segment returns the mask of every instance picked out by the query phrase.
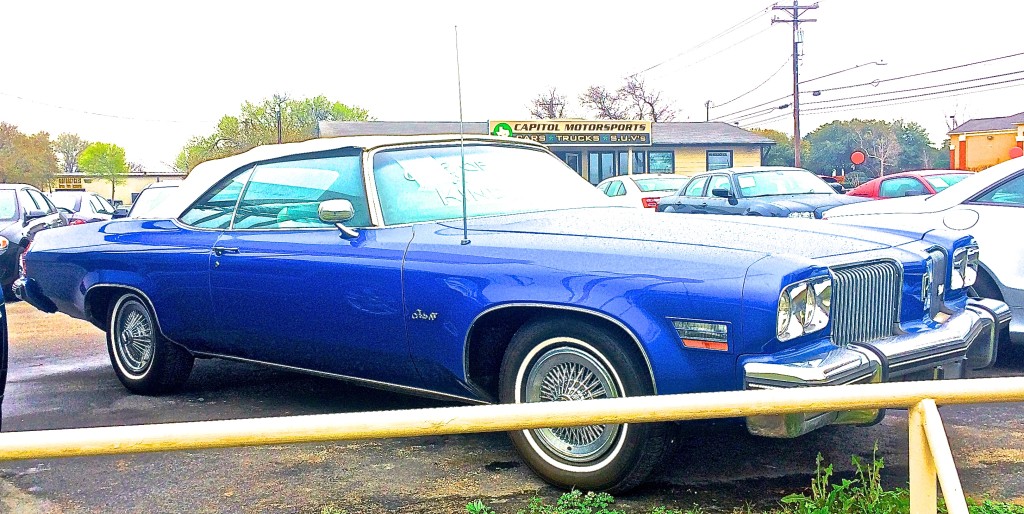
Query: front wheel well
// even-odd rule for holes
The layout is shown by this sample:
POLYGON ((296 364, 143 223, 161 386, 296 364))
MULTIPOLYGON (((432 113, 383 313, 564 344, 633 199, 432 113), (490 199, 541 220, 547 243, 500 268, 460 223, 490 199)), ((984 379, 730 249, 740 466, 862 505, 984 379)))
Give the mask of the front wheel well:
MULTIPOLYGON (((627 351, 650 368, 648 360, 634 335, 621 325, 597 314, 591 312, 574 310, 551 306, 508 306, 492 310, 483 314, 475 320, 467 337, 465 352, 465 361, 467 382, 496 401, 498 397, 498 382, 502 360, 514 334, 526 324, 547 319, 572 319, 579 323, 587 323, 601 328, 619 337, 627 351)), ((652 386, 656 386, 651 375, 652 386)))

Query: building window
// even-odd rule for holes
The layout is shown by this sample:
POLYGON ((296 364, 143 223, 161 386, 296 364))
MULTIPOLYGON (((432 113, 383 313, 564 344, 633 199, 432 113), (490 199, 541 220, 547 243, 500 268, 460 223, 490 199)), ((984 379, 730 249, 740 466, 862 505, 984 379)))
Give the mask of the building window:
POLYGON ((616 164, 614 152, 590 152, 588 155, 588 167, 589 181, 596 185, 605 179, 616 175, 616 164))
MULTIPOLYGON (((632 174, 641 174, 646 173, 646 151, 633 151, 633 159, 632 174)), ((619 165, 618 174, 623 175, 628 173, 629 156, 629 152, 618 152, 618 161, 619 165)))
POLYGON ((648 168, 651 173, 674 173, 674 152, 670 151, 651 151, 649 154, 649 166, 648 168))
POLYGON ((733 151, 707 151, 706 156, 707 170, 710 171, 721 169, 729 168, 733 166, 733 151))
POLYGON ((581 164, 581 152, 555 152, 556 156, 563 160, 568 166, 578 173, 582 173, 581 164))

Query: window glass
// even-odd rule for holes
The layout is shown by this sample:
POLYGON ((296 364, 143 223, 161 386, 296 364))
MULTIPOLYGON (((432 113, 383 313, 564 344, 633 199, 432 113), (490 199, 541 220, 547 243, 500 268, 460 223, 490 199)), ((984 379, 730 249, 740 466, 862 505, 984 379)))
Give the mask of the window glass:
POLYGON ((610 185, 606 194, 610 197, 621 196, 626 195, 625 187, 621 181, 613 181, 610 185))
POLYGON ((242 172, 214 187, 204 195, 187 211, 181 217, 182 223, 199 228, 220 229, 225 229, 229 227, 236 204, 244 186, 252 172, 250 168, 242 172))
POLYGON ((348 200, 353 206, 355 216, 344 224, 351 227, 365 227, 369 225, 369 210, 367 205, 360 154, 292 161, 256 165, 237 208, 232 229, 264 229, 334 227, 334 224, 321 221, 318 213, 320 202, 337 199, 348 200))
POLYGON ((1024 174, 1019 176, 998 186, 973 201, 978 203, 985 203, 1016 206, 1024 206, 1024 174))
POLYGON ((679 190, 687 181, 688 177, 679 176, 679 177, 666 176, 662 177, 652 176, 642 178, 638 178, 634 180, 639 189, 643 192, 662 191, 670 191, 674 192, 679 190))
POLYGON ((729 168, 733 166, 732 157, 732 151, 707 151, 706 158, 707 166, 707 170, 711 171, 721 169, 729 168))
POLYGON ((646 152, 642 151, 634 151, 633 154, 634 159, 633 166, 633 174, 640 174, 647 173, 646 164, 646 152))
MULTIPOLYGON (((608 205, 599 191, 548 153, 520 147, 489 145, 466 145, 465 150, 466 211, 468 216, 478 216, 550 210, 587 206, 608 205)), ((385 223, 400 224, 433 220, 457 219, 463 215, 462 170, 459 145, 381 151, 375 154, 373 160, 373 173, 385 223)))
POLYGON ((901 197, 918 194, 929 194, 925 187, 917 178, 907 177, 900 177, 884 180, 879 187, 879 196, 885 198, 901 197))
POLYGON ((97 212, 105 214, 113 214, 114 210, 115 210, 108 200, 98 195, 92 195, 92 202, 97 212))
POLYGON ((39 210, 43 211, 49 214, 54 213, 50 209, 50 205, 46 201, 41 193, 37 191, 33 190, 27 190, 27 192, 39 210))
POLYGON ((703 176, 692 179, 685 189, 684 196, 701 196, 703 192, 704 186, 708 180, 708 176, 703 176))
POLYGON ((963 180, 970 175, 967 174, 949 174, 945 175, 936 175, 925 177, 925 178, 936 192, 942 191, 950 186, 963 180))
POLYGON ((670 151, 664 151, 660 152, 652 151, 649 154, 649 171, 652 173, 670 173, 674 172, 674 153, 670 151))
POLYGON ((41 197, 46 204, 48 208, 47 207, 47 212, 53 214, 51 213, 56 213, 58 209, 57 208, 55 204, 47 197, 45 195, 41 197))
POLYGON ((15 219, 18 217, 16 196, 14 190, 8 189, 4 190, 0 190, 0 219, 5 220, 15 219))
POLYGON ((24 211, 33 210, 45 210, 40 204, 36 202, 36 199, 31 196, 27 190, 21 189, 23 190, 19 190, 18 195, 24 211))
POLYGON ((607 195, 609 187, 611 183, 612 182, 603 182, 597 186, 599 190, 603 193, 607 195))
POLYGON ((742 197, 751 197, 792 194, 836 194, 835 190, 820 178, 807 170, 799 169, 783 169, 779 170, 763 171, 739 174, 735 177, 742 197))
POLYGON ((708 189, 708 196, 712 196, 711 192, 715 189, 724 189, 732 191, 731 181, 730 181, 728 176, 724 175, 714 175, 710 180, 708 189))

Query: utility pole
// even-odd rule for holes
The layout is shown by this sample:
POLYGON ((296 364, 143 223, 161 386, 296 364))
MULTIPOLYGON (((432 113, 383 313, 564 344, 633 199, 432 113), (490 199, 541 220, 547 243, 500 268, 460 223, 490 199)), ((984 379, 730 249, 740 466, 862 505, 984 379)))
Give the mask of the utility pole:
POLYGON ((713 101, 709 100, 708 99, 705 103, 706 111, 706 121, 710 121, 710 107, 713 101))
POLYGON ((772 23, 791 23, 793 30, 793 55, 792 59, 793 67, 793 108, 794 130, 793 142, 794 148, 794 162, 796 167, 801 167, 801 141, 799 117, 799 45, 802 41, 802 33, 799 29, 799 23, 818 21, 814 19, 803 19, 799 17, 809 10, 818 8, 818 3, 806 6, 800 6, 798 0, 794 0, 792 7, 774 5, 771 9, 785 11, 791 18, 785 19, 773 16, 772 23))

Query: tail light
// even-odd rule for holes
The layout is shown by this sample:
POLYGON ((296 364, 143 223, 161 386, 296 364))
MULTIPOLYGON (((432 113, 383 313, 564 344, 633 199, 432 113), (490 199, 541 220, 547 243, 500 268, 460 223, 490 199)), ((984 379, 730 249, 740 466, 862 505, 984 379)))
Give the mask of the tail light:
POLYGON ((642 203, 645 208, 656 208, 658 204, 659 197, 646 197, 642 199, 642 203))
POLYGON ((82 219, 74 218, 69 220, 68 221, 68 225, 79 225, 87 223, 82 219))

